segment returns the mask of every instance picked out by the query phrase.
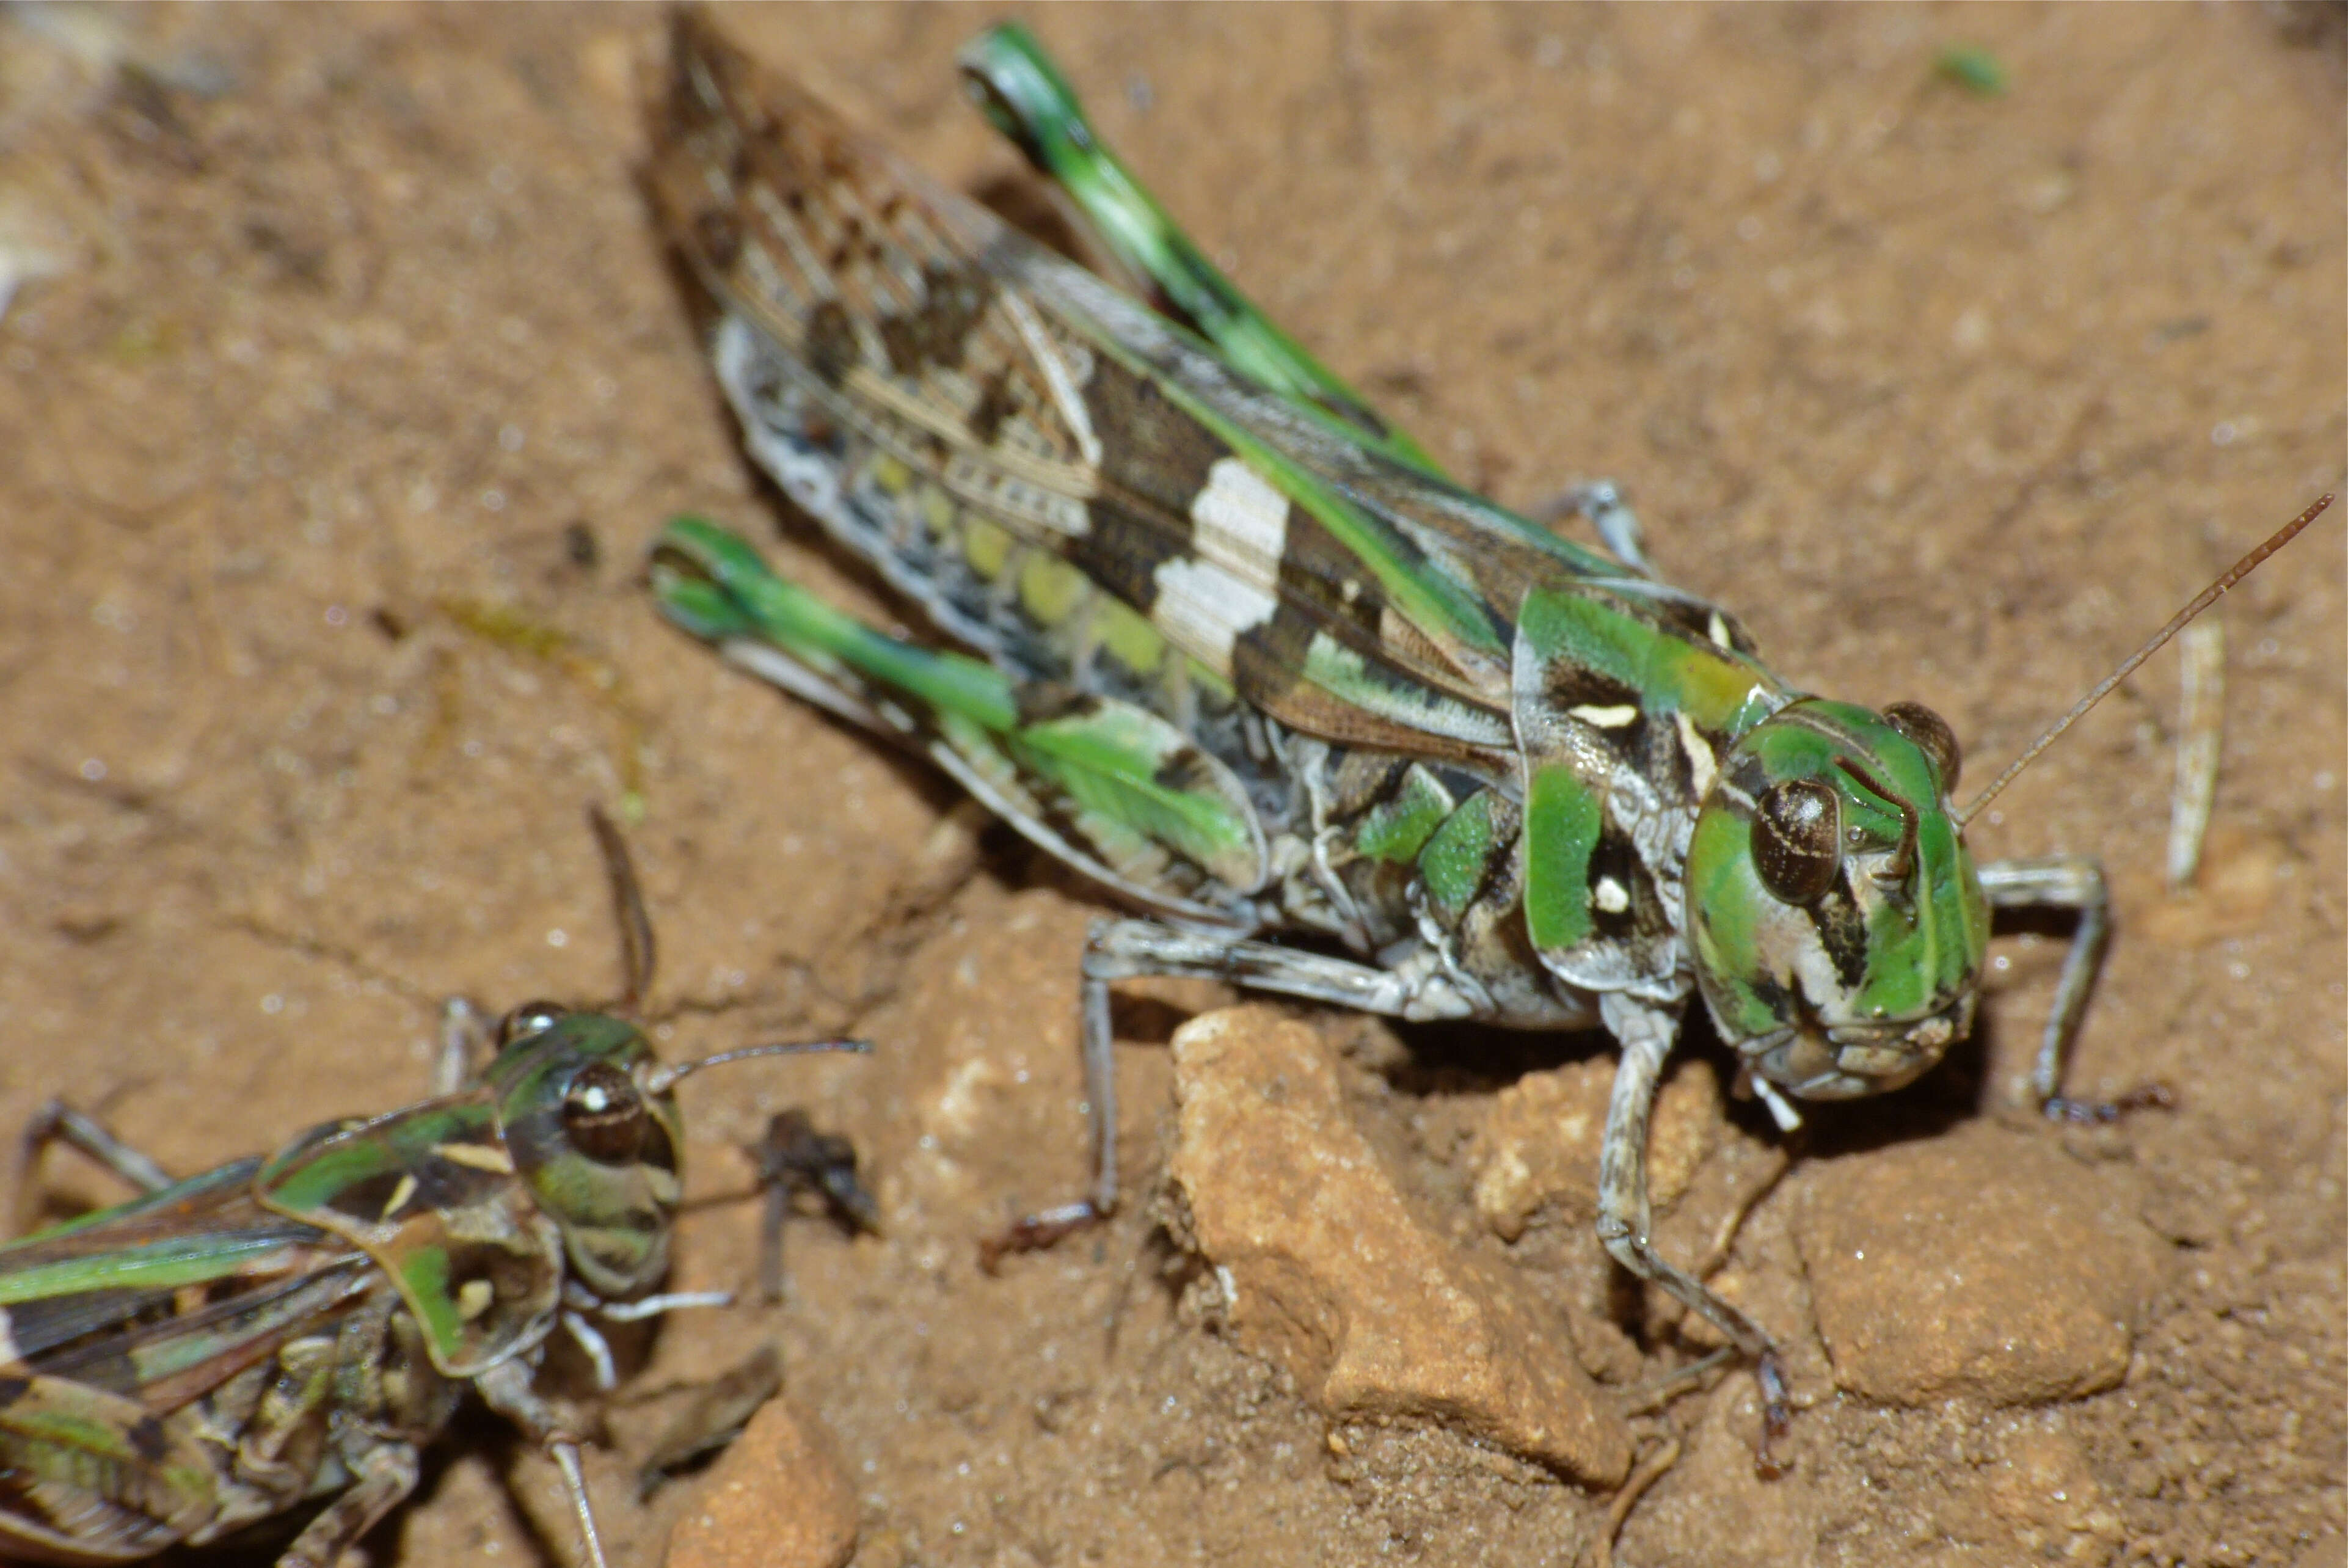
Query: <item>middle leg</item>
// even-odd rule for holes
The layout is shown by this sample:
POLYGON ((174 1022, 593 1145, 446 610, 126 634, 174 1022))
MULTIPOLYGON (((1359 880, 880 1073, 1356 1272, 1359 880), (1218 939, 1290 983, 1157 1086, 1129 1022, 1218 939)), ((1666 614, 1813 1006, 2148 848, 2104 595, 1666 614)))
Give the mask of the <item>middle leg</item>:
POLYGON ((1039 1249, 1106 1219, 1118 1203, 1117 1120, 1109 985, 1117 980, 1162 975, 1205 978, 1381 1015, 1422 1020, 1474 1016, 1480 1006, 1426 949, 1420 961, 1385 969, 1254 939, 1183 930, 1144 919, 1097 922, 1089 936, 1083 966, 1080 1031, 1086 1094, 1095 1142, 1095 1179, 1089 1196, 1026 1217, 981 1244, 981 1264, 991 1272, 1004 1253, 1039 1249))

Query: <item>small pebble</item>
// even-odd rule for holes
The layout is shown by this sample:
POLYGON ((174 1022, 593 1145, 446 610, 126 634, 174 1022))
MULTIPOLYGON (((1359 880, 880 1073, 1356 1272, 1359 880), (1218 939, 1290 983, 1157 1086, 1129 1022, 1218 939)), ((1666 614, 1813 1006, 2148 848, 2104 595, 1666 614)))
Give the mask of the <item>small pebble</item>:
POLYGON ((666 1568, 843 1568, 855 1550, 859 1515, 855 1493, 825 1444, 813 1436, 782 1398, 767 1403, 703 1481, 698 1504, 671 1529, 666 1568))

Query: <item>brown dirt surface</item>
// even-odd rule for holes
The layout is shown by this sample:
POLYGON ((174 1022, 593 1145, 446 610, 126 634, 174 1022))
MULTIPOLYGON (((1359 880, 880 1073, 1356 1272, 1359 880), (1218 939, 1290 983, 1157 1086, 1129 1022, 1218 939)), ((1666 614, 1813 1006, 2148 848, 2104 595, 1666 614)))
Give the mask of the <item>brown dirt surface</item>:
POLYGON ((810 1434, 789 1402, 778 1399, 766 1404, 715 1467, 670 1533, 665 1568, 840 1568, 855 1552, 859 1520, 857 1493, 821 1439, 810 1434))
MULTIPOLYGON (((1611 1500, 1437 1427, 1329 1424, 1194 1308, 1195 1274, 1136 1202, 1107 1230, 982 1275, 976 1238, 1083 1183, 1074 966, 1093 896, 956 816, 942 782, 722 667, 650 613, 639 570, 652 531, 685 507, 770 534, 781 507, 742 460, 639 191, 638 61, 659 47, 656 10, 389 6, 17 10, 0 14, 0 263, 23 282, 0 325, 0 1126, 62 1095, 184 1172, 423 1091, 439 996, 595 998, 615 987, 610 913, 583 804, 625 798, 665 961, 653 1001, 667 1054, 847 1028, 880 1042, 873 1058, 762 1063, 695 1080, 680 1286, 747 1286, 757 1265, 748 1141, 787 1103, 855 1138, 880 1191, 883 1236, 795 1224, 787 1303, 680 1318, 653 1336, 589 1467, 620 1563, 650 1563, 707 1476, 633 1505, 633 1470, 695 1380, 778 1341, 791 1409, 827 1435, 861 1513, 856 1564, 1563 1563, 1595 1540, 1611 1500)), ((1475 482, 1519 506, 1598 474, 1629 486, 1665 574, 1739 611, 1783 674, 1839 697, 1929 702, 1988 773, 2246 546, 2341 479, 2348 455, 2348 166, 2336 7, 1042 8, 1031 17, 1133 165, 1265 308, 1475 482), (1990 49, 2011 89, 1982 97, 1935 70, 1952 45, 1990 49)), ((1998 938, 1977 1042, 1900 1095, 1823 1110, 1714 1277, 1780 1335, 1802 1403, 1783 1480, 1752 1474, 1753 1384, 1740 1373, 1635 1418, 1643 1454, 1683 1445, 1622 1531, 1622 1563, 2336 1564, 2348 1525, 2343 1128, 2348 890, 2343 527, 2329 518, 2223 604, 2231 668, 2209 895, 2171 897, 2159 882, 2178 700, 2174 655, 2154 660, 1973 826, 1983 854, 2093 853, 2113 871, 2118 933, 2078 1047, 2081 1092, 2165 1078, 2181 1107, 2089 1133, 2044 1129, 2013 1108, 2063 953, 2057 926, 1998 938), (1845 1205, 1914 1179, 1916 1151, 1986 1121, 2157 1237, 2118 1386, 2067 1403, 1884 1405, 1837 1389, 1796 1230, 1821 1182, 1845 1205)), ((1422 1211, 1555 1306, 1602 1383, 1653 1377, 1701 1339, 1621 1285, 1581 1222, 1541 1215, 1505 1243, 1475 1213, 1471 1145, 1507 1086, 1605 1046, 1409 1031, 1322 1013, 1361 1130, 1422 1211)), ((994 13, 934 6, 743 12, 727 23, 950 182, 1002 191, 1018 168, 959 99, 951 53, 994 13)), ((471 1419, 373 1545, 378 1563, 570 1562, 572 1538, 549 1465, 471 1419)), ((1128 1191, 1159 1182, 1171 1025, 1218 993, 1189 985, 1121 1009, 1128 1191)), ((1732 1104, 1660 1243, 1694 1258, 1775 1166, 1767 1122, 1732 1104)), ((52 1213, 119 1193, 63 1155, 48 1162, 52 1213)), ((792 568, 853 593, 801 522, 782 524, 792 568)), ((1955 1233, 2013 1212, 1998 1201, 1917 1205, 1955 1233)))

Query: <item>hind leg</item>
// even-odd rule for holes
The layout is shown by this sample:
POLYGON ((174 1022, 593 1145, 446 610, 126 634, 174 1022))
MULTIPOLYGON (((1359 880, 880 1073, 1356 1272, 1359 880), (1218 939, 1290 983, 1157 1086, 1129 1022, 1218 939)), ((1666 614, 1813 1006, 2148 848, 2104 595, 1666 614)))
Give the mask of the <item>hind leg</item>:
POLYGON ((1539 520, 1554 524, 1577 515, 1589 521, 1606 550, 1633 573, 1654 581, 1660 578, 1645 552, 1643 526, 1613 481, 1601 480, 1576 484, 1536 510, 1539 520))
POLYGON ((31 1227, 41 1157, 51 1144, 66 1144, 100 1163, 143 1193, 159 1192, 173 1185, 173 1179, 154 1161, 125 1142, 93 1118, 54 1098, 36 1111, 21 1136, 12 1174, 13 1206, 8 1234, 20 1234, 31 1227))
POLYGON ((1176 313, 1206 337, 1227 362, 1263 387, 1324 419, 1334 418, 1349 439, 1405 467, 1441 478, 1442 470, 1432 458, 1269 319, 1199 248, 1104 141, 1068 85, 1032 36, 1014 24, 993 27, 964 47, 960 61, 966 87, 988 119, 1079 207, 1103 245, 1124 265, 1156 286, 1176 313))

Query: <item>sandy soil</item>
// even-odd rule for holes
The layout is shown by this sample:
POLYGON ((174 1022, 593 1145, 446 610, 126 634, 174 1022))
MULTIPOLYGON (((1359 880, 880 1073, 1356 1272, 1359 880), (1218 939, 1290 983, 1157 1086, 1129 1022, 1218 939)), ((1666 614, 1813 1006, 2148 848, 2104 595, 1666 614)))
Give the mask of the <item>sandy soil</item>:
MULTIPOLYGON (((386 7, 13 13, 0 19, 0 247, 30 281, 0 323, 0 1125, 62 1094, 183 1171, 422 1092, 438 998, 609 995, 613 940, 584 803, 641 800, 633 835, 666 958, 655 1000, 671 1055, 820 1029, 870 1034, 874 1060, 756 1065, 687 1088, 695 1163, 680 1282, 746 1284, 756 1251, 746 1142, 774 1107, 802 1102, 862 1146, 888 1206, 885 1239, 795 1227, 790 1301, 670 1326, 590 1467, 623 1563, 653 1562, 690 1485, 632 1509, 625 1477, 675 1404, 661 1392, 778 1341, 792 1403, 829 1437, 861 1503, 860 1564, 1562 1563, 1594 1536, 1609 1501, 1437 1429, 1336 1432, 1182 1305, 1179 1274, 1139 1202, 1099 1238, 981 1276, 973 1242, 1009 1213, 1074 1191, 1086 1161, 1073 1045, 1074 959, 1092 899, 993 835, 972 841, 939 781, 726 671, 650 614, 636 579, 649 533, 686 506, 765 531, 779 509, 740 460, 636 187, 635 59, 656 46, 655 11, 386 7)), ((1667 575, 1739 608, 1779 669, 1814 689, 1872 703, 1915 696, 1948 716, 1984 776, 2243 547, 2340 480, 2348 446, 2342 29, 2328 10, 2137 8, 1054 9, 1035 18, 1112 139, 1269 310, 1478 482, 1519 505, 1601 472, 1631 487, 1667 575), (1952 43, 1993 49, 2013 90, 1981 98, 1934 74, 1952 43)), ((2157 659, 2009 793, 1973 835, 1985 853, 2094 852, 2114 872, 2119 930, 2076 1063, 2085 1090, 2166 1078, 2184 1104, 2105 1135, 2034 1134, 2162 1240, 2121 1387, 2051 1408, 1879 1408, 1834 1390, 1789 1227, 1820 1172, 2005 1120, 2061 956, 2051 928, 2000 938, 1980 1043, 1901 1097, 1834 1111, 1737 1243, 1738 1287, 1797 1348, 1797 1468, 1764 1486, 1742 1446, 1743 1376, 1645 1420, 1686 1449, 1623 1531, 1623 1562, 2338 1563, 2343 1546, 2343 534, 2330 519, 2224 606, 2232 659, 2219 822, 2199 895, 2162 889, 2177 665, 2157 659)), ((949 60, 987 13, 939 8, 767 10, 733 23, 946 178, 987 190, 1015 170, 958 100, 949 60)), ((1597 1039, 1510 1045, 1323 1018, 1352 1053, 1358 1116, 1433 1214, 1464 1214, 1462 1148, 1513 1072, 1604 1049, 1597 1039)), ((375 1547, 379 1563, 568 1561, 570 1537, 547 1465, 474 1421, 375 1547)), ((1124 1014, 1130 1182, 1156 1181, 1170 1026, 1210 992, 1124 1014)), ((1457 1233, 1562 1300, 1606 1294, 1600 1253, 1552 1225, 1508 1246, 1461 1220, 1457 1233)), ((63 1157, 47 1188, 57 1210, 118 1194, 63 1157)))

